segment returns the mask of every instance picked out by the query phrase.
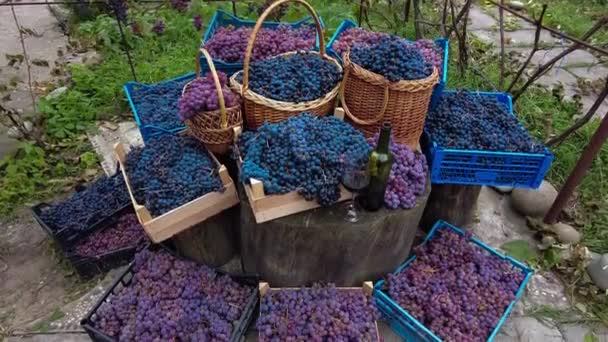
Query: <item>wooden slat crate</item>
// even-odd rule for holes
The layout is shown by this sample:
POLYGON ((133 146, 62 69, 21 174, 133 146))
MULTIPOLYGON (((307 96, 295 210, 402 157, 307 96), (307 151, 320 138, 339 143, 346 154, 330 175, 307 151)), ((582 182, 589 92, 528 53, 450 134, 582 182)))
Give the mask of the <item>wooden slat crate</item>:
POLYGON ((126 161, 126 152, 123 144, 117 143, 115 146, 115 152, 137 216, 141 224, 151 240, 157 243, 165 240, 239 203, 239 199, 237 193, 236 188, 225 166, 220 164, 213 154, 208 152, 215 162, 219 169, 219 175, 224 186, 224 192, 212 192, 204 195, 157 217, 152 217, 148 209, 136 202, 126 169, 124 165, 126 161))

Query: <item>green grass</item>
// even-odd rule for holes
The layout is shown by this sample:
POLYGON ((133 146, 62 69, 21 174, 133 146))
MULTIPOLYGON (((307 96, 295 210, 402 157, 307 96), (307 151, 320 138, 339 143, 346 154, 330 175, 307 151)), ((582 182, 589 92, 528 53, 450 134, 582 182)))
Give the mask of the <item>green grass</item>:
POLYGON ((51 323, 55 321, 59 320, 65 317, 65 313, 58 308, 56 308, 51 314, 48 318, 35 324, 32 328, 33 331, 40 332, 47 332, 51 330, 51 323))

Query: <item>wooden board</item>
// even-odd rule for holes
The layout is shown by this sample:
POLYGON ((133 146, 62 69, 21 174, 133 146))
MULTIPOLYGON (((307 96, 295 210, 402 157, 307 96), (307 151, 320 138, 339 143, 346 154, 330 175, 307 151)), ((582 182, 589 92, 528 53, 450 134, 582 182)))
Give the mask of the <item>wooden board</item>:
MULTIPOLYGON (((361 287, 338 287, 337 289, 340 291, 363 291, 367 297, 372 297, 374 288, 372 281, 364 281, 361 287)), ((271 291, 276 290, 300 290, 300 288, 271 288, 268 282, 260 282, 259 284, 260 304, 263 297, 271 291)), ((377 322, 375 322, 376 327, 376 331, 377 341, 381 341, 381 339, 377 322)), ((260 315, 261 317, 261 310, 260 315)))
MULTIPOLYGON (((292 191, 284 194, 270 195, 265 194, 262 182, 256 179, 250 179, 250 184, 243 182, 243 186, 253 212, 257 223, 261 223, 305 211, 321 207, 316 200, 309 201, 305 199, 296 191, 292 191)), ((353 194, 340 184, 340 197, 336 203, 351 199, 353 194)), ((241 133, 240 128, 236 128, 234 132, 235 141, 241 133)), ((239 152, 238 154, 238 166, 240 170, 242 162, 239 152)))
POLYGON ((127 172, 124 166, 127 154, 124 147, 121 143, 117 143, 114 147, 117 159, 118 159, 123 176, 138 219, 151 240, 157 243, 165 240, 239 203, 239 200, 235 186, 227 171, 226 167, 220 164, 212 153, 208 152, 215 162, 219 169, 219 175, 224 187, 224 192, 211 192, 191 201, 160 216, 156 217, 152 217, 148 209, 136 201, 128 176, 127 172))

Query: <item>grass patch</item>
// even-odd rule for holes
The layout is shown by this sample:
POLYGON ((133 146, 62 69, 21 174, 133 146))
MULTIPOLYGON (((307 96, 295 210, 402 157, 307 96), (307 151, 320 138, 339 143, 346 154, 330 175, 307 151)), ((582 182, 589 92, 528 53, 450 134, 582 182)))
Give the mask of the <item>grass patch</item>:
POLYGON ((55 321, 59 320, 65 317, 65 313, 58 308, 56 308, 51 314, 48 318, 35 324, 32 328, 33 331, 40 332, 47 332, 51 330, 51 323, 55 321))

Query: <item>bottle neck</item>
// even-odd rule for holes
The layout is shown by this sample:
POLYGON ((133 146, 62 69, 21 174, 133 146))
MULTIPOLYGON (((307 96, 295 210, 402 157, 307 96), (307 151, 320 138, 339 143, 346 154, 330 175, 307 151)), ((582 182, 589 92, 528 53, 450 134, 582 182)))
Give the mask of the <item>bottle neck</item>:
POLYGON ((388 153, 389 151, 390 135, 391 130, 390 127, 388 128, 383 127, 381 130, 377 146, 376 151, 380 153, 388 153))

